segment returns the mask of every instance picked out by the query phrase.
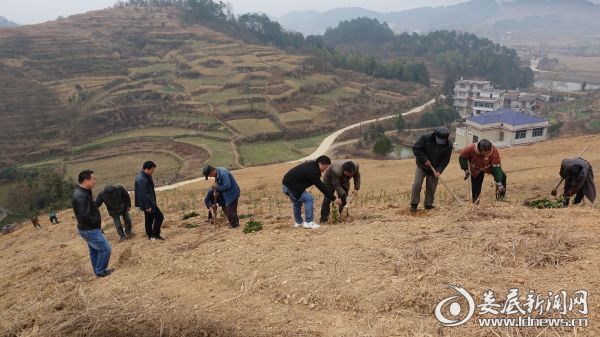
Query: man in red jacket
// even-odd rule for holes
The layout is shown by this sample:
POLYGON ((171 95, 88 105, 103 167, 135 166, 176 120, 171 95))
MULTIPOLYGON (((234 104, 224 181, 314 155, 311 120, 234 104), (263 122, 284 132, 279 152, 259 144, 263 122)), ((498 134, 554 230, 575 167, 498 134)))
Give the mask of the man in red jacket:
POLYGON ((465 172, 465 180, 471 177, 472 187, 472 199, 474 203, 478 203, 485 174, 492 174, 496 183, 496 197, 498 201, 504 198, 506 191, 507 176, 503 171, 501 167, 501 162, 499 153, 496 147, 487 139, 482 139, 481 141, 469 145, 462 150, 459 157, 460 168, 465 172))

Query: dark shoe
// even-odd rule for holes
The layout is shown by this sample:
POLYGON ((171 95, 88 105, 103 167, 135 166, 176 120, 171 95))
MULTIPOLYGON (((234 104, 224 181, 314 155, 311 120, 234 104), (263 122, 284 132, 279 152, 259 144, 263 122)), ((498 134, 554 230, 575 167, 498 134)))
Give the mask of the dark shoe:
POLYGON ((238 228, 239 226, 239 224, 235 225, 230 225, 229 227, 232 229, 238 228))
POLYGON ((124 236, 119 238, 119 242, 121 242, 125 241, 127 237, 124 236))
POLYGON ((163 238, 163 237, 159 235, 160 236, 153 237, 157 240, 163 240, 164 242, 165 238, 163 238))
POLYGON ((417 212, 417 207, 418 205, 411 204, 410 207, 410 212, 414 214, 415 213, 417 212))
POLYGON ((427 210, 431 210, 435 209, 435 206, 425 206, 426 211, 427 210))
POLYGON ((98 274, 95 276, 98 278, 100 278, 105 277, 111 275, 114 270, 114 268, 112 269, 108 269, 103 272, 104 273, 98 274))

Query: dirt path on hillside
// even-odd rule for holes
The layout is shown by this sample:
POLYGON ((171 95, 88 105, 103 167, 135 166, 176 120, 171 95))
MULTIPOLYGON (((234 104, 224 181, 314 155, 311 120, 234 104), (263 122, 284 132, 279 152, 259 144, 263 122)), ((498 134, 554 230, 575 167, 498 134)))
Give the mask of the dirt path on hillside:
MULTIPOLYGON (((337 138, 343 133, 349 130, 373 123, 397 117, 396 113, 395 115, 390 115, 353 124, 336 131, 324 139, 316 150, 311 154, 303 158, 296 160, 288 162, 293 163, 301 162, 309 160, 314 160, 320 156, 325 154, 331 150, 334 143, 337 138)), ((402 116, 406 116, 423 111, 425 109, 435 103, 435 98, 434 98, 422 105, 414 108, 402 114, 402 116)))

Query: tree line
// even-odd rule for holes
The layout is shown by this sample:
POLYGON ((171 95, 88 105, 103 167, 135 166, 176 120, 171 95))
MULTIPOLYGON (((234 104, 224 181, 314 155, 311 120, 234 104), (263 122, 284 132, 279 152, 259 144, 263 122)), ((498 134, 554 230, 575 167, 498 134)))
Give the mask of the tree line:
POLYGON ((460 77, 482 77, 492 81, 496 86, 508 89, 531 87, 533 80, 533 73, 529 67, 522 64, 515 50, 469 33, 442 30, 423 34, 411 33, 404 33, 397 35, 384 23, 380 23, 377 19, 363 18, 358 18, 342 22, 335 28, 331 28, 326 31, 323 37, 325 44, 336 47, 356 50, 373 55, 384 55, 389 57, 406 58, 423 58, 441 68, 449 82, 453 82, 460 77))

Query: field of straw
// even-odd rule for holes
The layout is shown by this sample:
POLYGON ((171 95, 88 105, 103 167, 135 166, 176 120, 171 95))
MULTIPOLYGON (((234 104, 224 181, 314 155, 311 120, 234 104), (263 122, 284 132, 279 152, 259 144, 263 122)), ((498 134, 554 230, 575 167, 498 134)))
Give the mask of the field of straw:
MULTIPOLYGON (((291 205, 280 192, 281 177, 292 165, 284 164, 233 171, 242 189, 240 212, 243 226, 250 219, 263 222, 264 230, 249 234, 227 228, 222 217, 218 228, 206 222, 206 211, 200 202, 209 183, 205 181, 158 194, 159 204, 165 213, 164 242, 151 242, 145 239, 142 214, 133 211, 135 237, 119 244, 112 222, 103 209, 104 230, 113 247, 111 266, 117 269, 111 276, 97 280, 93 275, 85 242, 78 236, 71 210, 58 213, 61 223, 35 230, 29 223, 0 238, 0 336, 400 336, 419 337, 442 336, 499 336, 504 337, 599 336, 600 247, 598 210, 587 204, 567 209, 538 210, 521 206, 526 199, 547 196, 557 179, 561 159, 575 155, 588 142, 593 144, 584 156, 596 167, 600 167, 600 151, 595 147, 600 135, 547 142, 537 145, 500 150, 508 179, 508 201, 494 202, 491 176, 486 177, 481 205, 474 207, 456 203, 440 184, 435 210, 411 215, 408 211, 408 197, 414 174, 414 161, 360 161, 364 187, 351 209, 348 223, 326 225, 317 230, 292 229, 291 205), (541 293, 587 289, 590 321, 588 328, 481 328, 474 318, 461 327, 441 327, 433 312, 439 301, 454 294, 447 285, 462 285, 481 303, 484 291, 492 289, 502 305, 510 288, 519 288, 523 299, 529 289, 541 293), (182 221, 182 216, 196 210, 201 215, 182 221)), ((468 186, 462 177, 455 154, 443 176, 449 187, 465 200, 468 186)), ((316 213, 322 203, 317 197, 316 213)))

